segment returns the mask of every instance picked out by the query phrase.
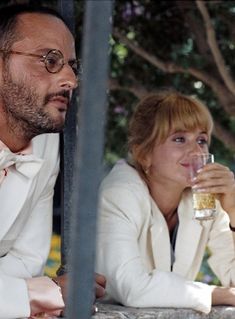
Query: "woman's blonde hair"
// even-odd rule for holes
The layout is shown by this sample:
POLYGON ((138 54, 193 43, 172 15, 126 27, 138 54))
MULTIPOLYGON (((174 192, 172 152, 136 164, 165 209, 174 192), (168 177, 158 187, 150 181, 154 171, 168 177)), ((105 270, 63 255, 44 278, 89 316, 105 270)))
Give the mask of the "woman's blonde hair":
POLYGON ((182 131, 189 131, 200 128, 208 134, 209 144, 213 126, 213 122, 211 114, 205 105, 197 99, 182 94, 172 90, 168 90, 152 94, 147 96, 138 103, 130 122, 129 129, 128 147, 130 157, 129 162, 138 170, 142 177, 146 177, 144 163, 145 156, 150 154, 156 143, 160 144, 164 142, 171 132, 182 131))

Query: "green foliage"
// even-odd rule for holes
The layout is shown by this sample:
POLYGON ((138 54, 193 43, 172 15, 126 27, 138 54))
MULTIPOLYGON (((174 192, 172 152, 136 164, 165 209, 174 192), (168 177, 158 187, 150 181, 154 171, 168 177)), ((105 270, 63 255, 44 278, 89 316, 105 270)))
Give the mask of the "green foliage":
MULTIPOLYGON (((234 120, 229 113, 225 112, 217 93, 201 80, 196 78, 188 73, 167 73, 154 66, 145 58, 138 55, 115 36, 116 30, 150 55, 155 56, 165 62, 172 62, 185 69, 192 68, 204 72, 221 83, 221 79, 207 43, 205 30, 201 15, 194 1, 162 1, 140 0, 124 0, 116 2, 114 10, 114 35, 112 39, 111 68, 111 76, 117 80, 120 88, 110 92, 110 100, 107 129, 106 160, 112 162, 117 158, 125 156, 124 146, 127 141, 127 129, 123 124, 128 122, 138 98, 134 96, 132 88, 140 86, 147 92, 154 91, 162 87, 173 87, 186 94, 193 95, 202 100, 209 108, 214 118, 220 122, 224 128, 234 134, 234 120), (118 114, 114 111, 120 106, 125 109, 122 114, 118 114)), ((233 26, 235 7, 234 1, 206 2, 215 30, 219 48, 228 67, 233 74, 235 66, 234 53, 235 48, 234 41, 235 30, 233 26)), ((218 160, 232 167, 234 162, 234 152, 216 138, 213 138, 211 148, 218 160)))
POLYGON ((205 252, 200 270, 197 276, 196 280, 212 285, 216 285, 220 286, 221 284, 219 280, 215 275, 209 266, 208 262, 207 261, 210 256, 210 252, 208 248, 207 248, 205 252))
POLYGON ((235 171, 234 154, 234 152, 233 152, 229 149, 219 140, 215 138, 212 138, 212 142, 210 148, 211 154, 212 152, 215 156, 215 161, 216 161, 224 165, 229 166, 234 171, 235 171))
POLYGON ((113 164, 121 157, 126 157, 127 149, 127 136, 128 124, 130 117, 132 113, 132 103, 137 100, 132 97, 134 96, 124 94, 122 95, 115 93, 110 96, 109 102, 110 100, 110 107, 108 108, 107 121, 106 138, 106 142, 105 161, 109 164, 113 164), (119 103, 117 105, 117 98, 119 103))

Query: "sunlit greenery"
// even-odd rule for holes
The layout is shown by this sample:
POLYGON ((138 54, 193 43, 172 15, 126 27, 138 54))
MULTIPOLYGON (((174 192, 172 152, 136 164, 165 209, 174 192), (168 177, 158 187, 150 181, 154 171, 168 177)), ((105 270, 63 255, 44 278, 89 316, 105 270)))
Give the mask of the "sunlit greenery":
POLYGON ((53 234, 51 242, 51 247, 50 252, 45 269, 45 274, 51 277, 55 276, 56 274, 56 272, 60 265, 61 257, 60 248, 61 242, 60 235, 56 234, 53 234))

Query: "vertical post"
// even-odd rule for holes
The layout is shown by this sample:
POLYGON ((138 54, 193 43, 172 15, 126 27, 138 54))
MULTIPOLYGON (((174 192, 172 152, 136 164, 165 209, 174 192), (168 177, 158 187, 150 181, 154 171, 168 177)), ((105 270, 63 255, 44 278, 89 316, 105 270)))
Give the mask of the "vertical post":
POLYGON ((83 49, 82 53, 83 69, 83 73, 81 89, 81 101, 79 119, 78 145, 76 145, 74 164, 73 192, 72 196, 71 247, 69 254, 69 261, 71 268, 69 275, 67 314, 67 319, 87 319, 91 317, 91 311, 94 298, 94 274, 95 252, 96 228, 96 220, 98 197, 98 189, 102 174, 102 164, 104 137, 104 129, 107 98, 106 96, 108 73, 109 57, 108 59, 109 37, 111 30, 111 25, 110 21, 112 8, 112 0, 101 0, 97 1, 85 1, 85 22, 83 32, 83 49))
MULTIPOLYGON (((74 92, 69 111, 67 114, 64 132, 60 135, 61 141, 60 153, 61 155, 60 176, 61 180, 61 265, 56 274, 63 274, 67 269, 67 265, 69 250, 69 243, 70 223, 72 207, 71 206, 72 182, 74 169, 73 166, 73 160, 75 152, 76 130, 77 122, 76 124, 77 105, 77 101, 76 103, 77 96, 76 92, 74 92)), ((57 4, 57 8, 60 13, 63 17, 71 31, 75 36, 74 4, 74 0, 58 0, 57 4)))
POLYGON ((74 17, 75 19, 74 12, 74 0, 58 0, 57 5, 57 9, 63 17, 67 24, 70 30, 73 34, 74 36, 75 32, 75 24, 74 17))

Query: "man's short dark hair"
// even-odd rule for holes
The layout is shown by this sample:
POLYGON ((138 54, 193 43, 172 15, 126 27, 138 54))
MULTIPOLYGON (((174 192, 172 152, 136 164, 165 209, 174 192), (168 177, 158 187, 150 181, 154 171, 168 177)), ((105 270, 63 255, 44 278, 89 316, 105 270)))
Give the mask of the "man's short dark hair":
POLYGON ((47 7, 39 6, 35 6, 24 4, 20 5, 19 3, 15 5, 5 6, 0 9, 0 49, 9 50, 14 42, 18 39, 20 35, 15 32, 16 30, 19 15, 26 13, 31 13, 48 14, 56 17, 62 20, 66 24, 62 16, 55 10, 51 8, 47 7))

